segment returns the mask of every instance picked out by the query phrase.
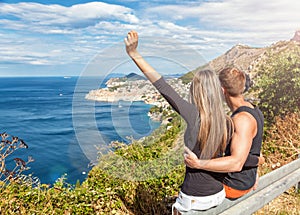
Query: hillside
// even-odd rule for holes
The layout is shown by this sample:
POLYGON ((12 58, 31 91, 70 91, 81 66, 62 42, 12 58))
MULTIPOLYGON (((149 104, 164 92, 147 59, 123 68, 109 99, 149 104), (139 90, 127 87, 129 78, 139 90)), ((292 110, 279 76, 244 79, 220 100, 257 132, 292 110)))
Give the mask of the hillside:
POLYGON ((274 54, 278 54, 282 52, 290 50, 295 49, 295 47, 300 47, 300 30, 297 31, 292 39, 288 41, 280 41, 273 44, 269 46, 260 48, 247 46, 248 45, 242 45, 240 44, 236 45, 229 50, 223 54, 204 65, 199 66, 198 68, 188 73, 181 77, 181 78, 185 83, 191 81, 194 72, 200 69, 210 69, 218 73, 223 67, 233 66, 249 74, 251 78, 255 78, 255 68, 259 65, 263 64, 268 57, 270 52, 274 54))

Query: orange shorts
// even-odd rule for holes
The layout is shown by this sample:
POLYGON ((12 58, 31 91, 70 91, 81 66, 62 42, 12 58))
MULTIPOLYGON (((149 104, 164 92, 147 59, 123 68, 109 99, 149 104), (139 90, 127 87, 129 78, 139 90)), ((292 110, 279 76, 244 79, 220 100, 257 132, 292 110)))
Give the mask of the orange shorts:
POLYGON ((228 186, 224 184, 223 183, 226 195, 226 198, 233 199, 239 198, 240 197, 246 194, 252 190, 254 188, 251 188, 247 190, 237 190, 228 186))

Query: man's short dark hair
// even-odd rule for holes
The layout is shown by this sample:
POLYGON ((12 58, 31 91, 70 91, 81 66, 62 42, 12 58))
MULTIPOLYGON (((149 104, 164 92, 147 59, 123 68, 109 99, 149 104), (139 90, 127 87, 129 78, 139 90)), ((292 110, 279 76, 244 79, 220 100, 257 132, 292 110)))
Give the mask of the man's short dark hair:
POLYGON ((229 95, 235 97, 242 94, 243 93, 245 89, 246 77, 245 73, 235 68, 229 67, 228 68, 222 69, 219 74, 219 79, 223 88, 224 88, 229 95))

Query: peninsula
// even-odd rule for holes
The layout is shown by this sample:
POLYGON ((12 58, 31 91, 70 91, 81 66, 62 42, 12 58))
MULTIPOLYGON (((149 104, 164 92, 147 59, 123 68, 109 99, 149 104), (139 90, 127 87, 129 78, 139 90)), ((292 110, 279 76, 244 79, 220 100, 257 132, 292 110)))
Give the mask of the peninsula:
MULTIPOLYGON (((124 77, 118 78, 113 78, 109 79, 106 83, 106 87, 98 89, 92 90, 84 97, 88 100, 100 101, 105 102, 131 101, 142 101, 146 103, 146 104, 150 104, 166 110, 168 109, 169 105, 166 101, 149 81, 143 78, 136 78, 138 77, 142 77, 137 75, 135 76, 132 73, 124 77), (127 78, 129 77, 133 77, 135 78, 127 78)), ((178 94, 187 99, 188 95, 189 88, 189 84, 184 84, 181 79, 177 78, 166 78, 167 83, 171 85, 178 94)))

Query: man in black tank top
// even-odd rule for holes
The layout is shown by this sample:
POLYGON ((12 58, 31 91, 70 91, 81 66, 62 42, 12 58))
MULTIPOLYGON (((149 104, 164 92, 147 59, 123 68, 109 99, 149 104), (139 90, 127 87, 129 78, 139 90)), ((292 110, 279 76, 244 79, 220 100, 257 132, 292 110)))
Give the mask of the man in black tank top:
POLYGON ((232 112, 231 116, 235 129, 230 142, 227 146, 225 156, 209 160, 199 160, 196 155, 187 149, 188 154, 185 158, 185 162, 188 167, 217 172, 226 173, 222 179, 225 189, 227 198, 238 198, 253 189, 254 186, 257 179, 257 165, 265 160, 261 157, 256 157, 252 156, 252 161, 247 160, 249 154, 252 155, 260 156, 261 144, 262 144, 264 119, 260 109, 244 99, 243 93, 245 89, 246 78, 245 73, 235 68, 224 68, 219 74, 219 78, 224 91, 225 100, 232 112), (246 159, 248 164, 252 163, 254 167, 248 167, 244 166, 246 159))

